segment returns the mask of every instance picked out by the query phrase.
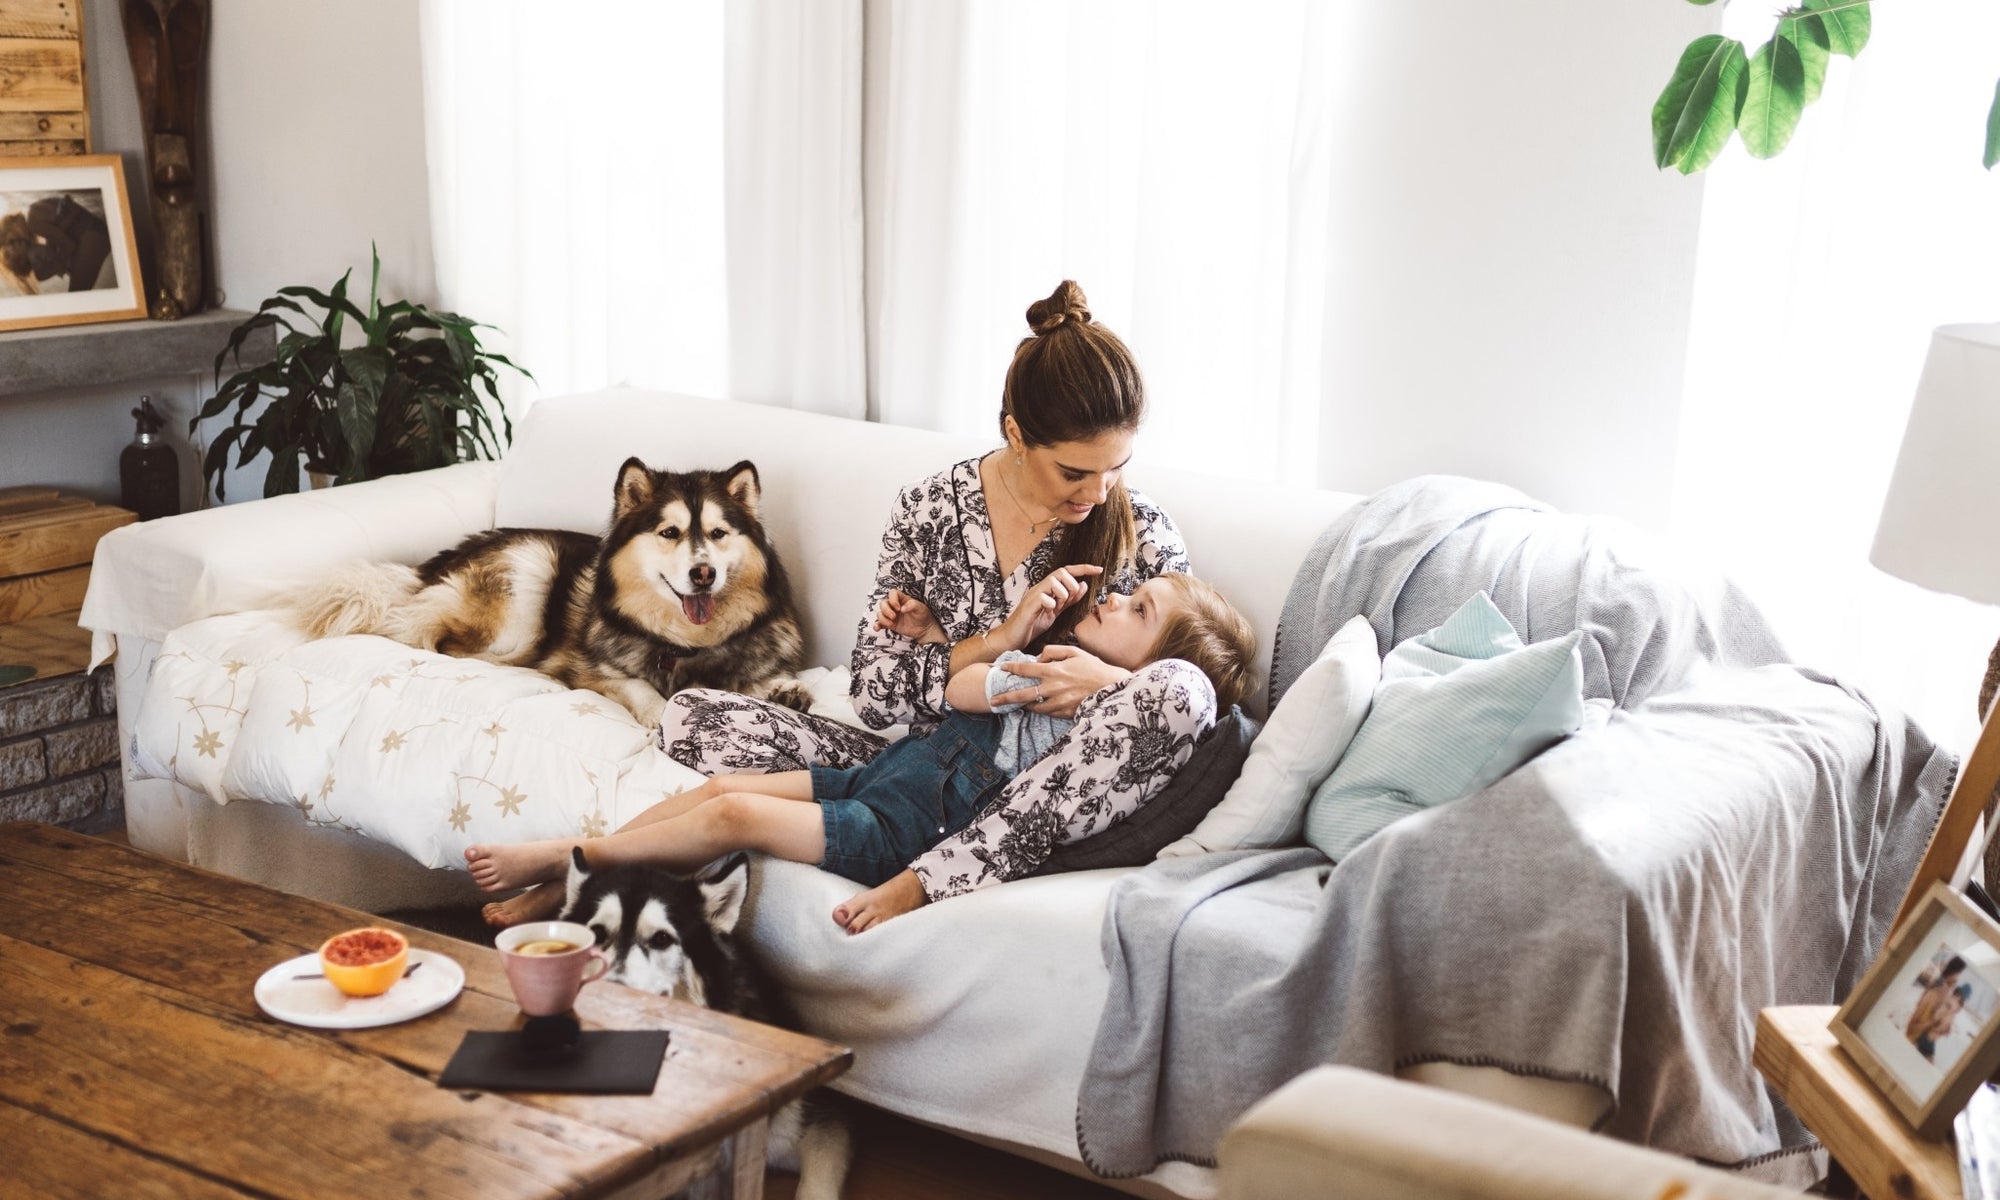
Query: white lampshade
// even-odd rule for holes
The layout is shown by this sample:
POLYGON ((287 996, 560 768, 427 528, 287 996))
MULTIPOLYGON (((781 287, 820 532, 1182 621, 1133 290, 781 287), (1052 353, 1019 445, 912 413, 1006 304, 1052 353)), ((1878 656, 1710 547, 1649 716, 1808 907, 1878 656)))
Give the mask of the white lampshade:
POLYGON ((1878 568, 1924 587, 2000 605, 2000 538, 1994 531, 1994 517, 2000 513, 2000 324, 1967 324, 1935 329, 1869 558, 1878 568))

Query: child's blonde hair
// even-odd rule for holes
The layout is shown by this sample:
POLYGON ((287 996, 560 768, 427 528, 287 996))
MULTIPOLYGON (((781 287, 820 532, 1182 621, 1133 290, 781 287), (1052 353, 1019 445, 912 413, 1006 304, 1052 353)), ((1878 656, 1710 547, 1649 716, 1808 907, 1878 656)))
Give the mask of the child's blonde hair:
POLYGON ((1255 676, 1256 636, 1250 624, 1213 586, 1191 575, 1172 571, 1156 578, 1175 589, 1183 605, 1168 615, 1149 660, 1171 658, 1189 661, 1206 675, 1215 689, 1219 715, 1238 703, 1250 692, 1255 676))

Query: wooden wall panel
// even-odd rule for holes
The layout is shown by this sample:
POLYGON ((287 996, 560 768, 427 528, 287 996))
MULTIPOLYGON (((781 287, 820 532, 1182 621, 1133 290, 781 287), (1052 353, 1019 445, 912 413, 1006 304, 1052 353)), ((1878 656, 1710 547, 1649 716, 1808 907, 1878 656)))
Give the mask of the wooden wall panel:
POLYGON ((40 156, 82 154, 90 152, 81 0, 0 0, 0 156, 40 156))

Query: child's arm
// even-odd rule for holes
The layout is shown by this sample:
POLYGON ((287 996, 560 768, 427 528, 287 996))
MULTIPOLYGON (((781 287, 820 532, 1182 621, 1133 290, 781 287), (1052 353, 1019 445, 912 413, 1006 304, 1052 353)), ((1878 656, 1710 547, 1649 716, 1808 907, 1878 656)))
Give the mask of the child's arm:
POLYGON ((970 665, 957 672, 948 682, 945 696, 947 704, 956 711, 970 713, 990 713, 992 709, 987 700, 987 677, 992 669, 991 664, 982 662, 970 665))
POLYGON ((1013 674, 1007 668, 1013 662, 1035 662, 1035 656, 1019 651, 1009 651, 999 656, 993 663, 975 663, 959 671, 947 684, 946 701, 956 711, 971 713, 1006 713, 1025 706, 1021 703, 995 704, 995 697, 1013 691, 1037 688, 1037 681, 1013 674))

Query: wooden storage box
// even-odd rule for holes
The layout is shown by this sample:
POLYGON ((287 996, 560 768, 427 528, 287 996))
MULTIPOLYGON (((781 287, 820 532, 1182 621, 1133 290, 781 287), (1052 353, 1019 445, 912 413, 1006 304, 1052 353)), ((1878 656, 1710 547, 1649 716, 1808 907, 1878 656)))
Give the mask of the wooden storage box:
POLYGON ((46 487, 0 488, 0 624, 81 608, 96 544, 104 533, 137 520, 130 510, 99 504, 46 487))

